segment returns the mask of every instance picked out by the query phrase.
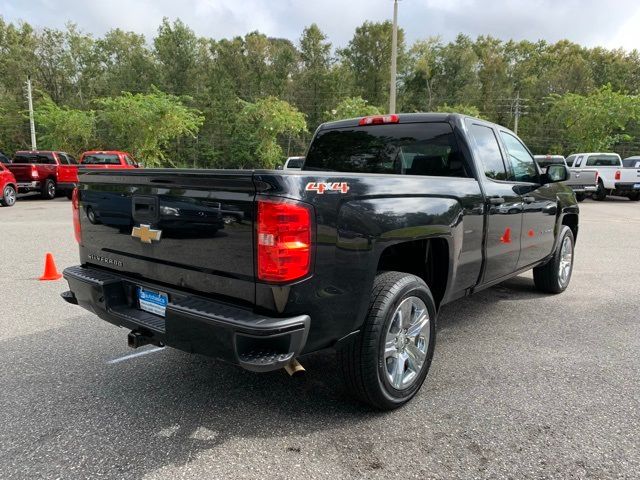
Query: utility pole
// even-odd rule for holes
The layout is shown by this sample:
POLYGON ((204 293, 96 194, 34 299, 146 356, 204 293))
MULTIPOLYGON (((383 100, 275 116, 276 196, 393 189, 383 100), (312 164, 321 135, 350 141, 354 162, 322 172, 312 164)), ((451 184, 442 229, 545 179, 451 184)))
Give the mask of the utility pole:
POLYGON ((397 30, 398 0, 394 0, 393 28, 392 41, 391 64, 390 92, 389 103, 389 113, 394 115, 396 108, 396 87, 397 65, 397 30))
POLYGON ((518 128, 519 118, 521 114, 520 107, 520 101, 519 90, 516 95, 514 111, 514 132, 517 136, 518 132, 518 128))
POLYGON ((29 113, 30 128, 31 138, 31 150, 37 150, 35 128, 33 107, 32 90, 30 76, 28 76, 26 84, 27 88, 27 93, 29 113))

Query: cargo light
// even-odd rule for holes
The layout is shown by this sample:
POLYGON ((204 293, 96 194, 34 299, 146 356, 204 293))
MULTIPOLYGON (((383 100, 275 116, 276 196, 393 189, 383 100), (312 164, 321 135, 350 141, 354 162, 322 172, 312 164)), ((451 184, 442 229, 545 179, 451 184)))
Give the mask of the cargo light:
POLYGON ((303 277, 309 273, 311 264, 312 207, 298 202, 288 201, 258 200, 257 205, 257 275, 260 280, 271 282, 289 282, 303 277))
POLYGON ((383 115, 369 116, 361 118, 359 122, 359 126, 375 125, 397 123, 399 123, 399 116, 396 114, 390 114, 388 115, 383 115))
POLYGON ((74 188, 72 195, 72 207, 73 223, 75 239, 79 245, 82 239, 81 234, 80 218, 79 201, 79 192, 78 188, 74 188))

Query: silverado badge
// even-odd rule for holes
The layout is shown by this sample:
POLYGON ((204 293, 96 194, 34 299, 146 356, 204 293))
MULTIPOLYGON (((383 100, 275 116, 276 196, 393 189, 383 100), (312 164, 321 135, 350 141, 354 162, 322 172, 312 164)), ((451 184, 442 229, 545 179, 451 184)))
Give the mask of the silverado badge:
POLYGON ((141 224, 139 227, 133 227, 131 235, 132 237, 139 238, 141 242, 150 244, 154 241, 160 241, 162 232, 162 230, 156 230, 151 228, 150 225, 141 224))

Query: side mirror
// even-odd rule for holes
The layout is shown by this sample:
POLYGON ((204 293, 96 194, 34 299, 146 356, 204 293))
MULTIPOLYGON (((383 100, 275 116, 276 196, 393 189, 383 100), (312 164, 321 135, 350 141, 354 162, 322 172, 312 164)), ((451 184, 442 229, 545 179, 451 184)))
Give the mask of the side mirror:
POLYGON ((570 178, 570 174, 569 169, 564 165, 554 164, 548 166, 546 172, 543 176, 545 181, 543 183, 554 183, 566 181, 570 178))

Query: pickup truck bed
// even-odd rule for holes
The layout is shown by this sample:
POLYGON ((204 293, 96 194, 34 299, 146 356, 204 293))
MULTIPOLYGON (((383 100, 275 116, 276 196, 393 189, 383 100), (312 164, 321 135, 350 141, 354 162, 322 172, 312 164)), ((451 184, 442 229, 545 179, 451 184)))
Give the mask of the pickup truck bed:
POLYGON ((543 176, 527 150, 519 151, 512 132, 476 119, 450 114, 417 114, 359 119, 326 124, 317 131, 301 171, 177 170, 82 171, 74 202, 74 224, 80 248, 80 265, 64 271, 71 290, 62 297, 91 311, 105 320, 130 330, 129 345, 161 344, 220 358, 257 372, 286 367, 303 354, 331 347, 338 349, 348 385, 359 398, 379 408, 396 408, 413 396, 426 376, 435 343, 435 320, 440 306, 534 267, 537 287, 555 294, 565 289, 570 279, 574 238, 578 231, 578 211, 572 191, 560 182, 569 177, 564 165, 543 176), (367 393, 358 389, 366 372, 357 369, 378 363, 361 345, 382 328, 393 341, 383 354, 386 373, 380 373, 380 384, 367 380, 367 393), (525 172, 506 167, 508 147, 516 167, 528 164, 525 172), (498 157, 485 156, 492 137, 498 157), (497 159, 506 171, 496 173, 497 159))

